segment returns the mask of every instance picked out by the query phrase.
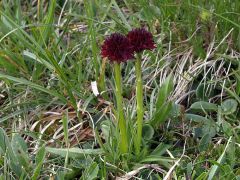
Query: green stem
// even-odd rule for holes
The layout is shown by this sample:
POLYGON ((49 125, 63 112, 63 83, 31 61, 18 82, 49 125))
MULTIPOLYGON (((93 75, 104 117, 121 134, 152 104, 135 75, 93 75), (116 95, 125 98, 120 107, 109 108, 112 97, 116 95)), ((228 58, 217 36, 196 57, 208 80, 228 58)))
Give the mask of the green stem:
POLYGON ((120 149, 121 153, 127 153, 128 149, 128 142, 127 133, 126 122, 124 117, 123 104, 122 92, 121 79, 121 75, 120 64, 118 63, 114 63, 115 79, 116 96, 117 106, 117 115, 118 123, 120 131, 120 149))
POLYGON ((136 153, 138 156, 140 152, 141 143, 142 139, 142 135, 143 117, 143 89, 142 85, 141 66, 141 56, 139 55, 137 55, 135 66, 136 76, 136 90, 137 108, 137 135, 135 143, 135 147, 136 153))

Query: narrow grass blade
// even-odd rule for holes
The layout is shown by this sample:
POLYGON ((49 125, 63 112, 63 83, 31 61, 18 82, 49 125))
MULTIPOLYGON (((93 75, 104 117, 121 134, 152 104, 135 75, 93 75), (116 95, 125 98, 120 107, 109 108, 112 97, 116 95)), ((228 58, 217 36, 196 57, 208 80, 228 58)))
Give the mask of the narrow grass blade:
POLYGON ((33 88, 46 93, 51 95, 55 97, 57 97, 64 102, 67 102, 66 98, 60 94, 55 91, 50 90, 44 87, 34 83, 25 79, 19 78, 18 78, 11 76, 0 73, 0 78, 4 78, 9 80, 12 81, 22 84, 29 86, 32 88, 33 88))
POLYGON ((64 157, 66 157, 67 153, 70 158, 74 158, 81 157, 85 155, 99 155, 104 153, 105 152, 101 149, 88 149, 72 148, 55 148, 47 147, 46 150, 50 153, 58 155, 64 157))

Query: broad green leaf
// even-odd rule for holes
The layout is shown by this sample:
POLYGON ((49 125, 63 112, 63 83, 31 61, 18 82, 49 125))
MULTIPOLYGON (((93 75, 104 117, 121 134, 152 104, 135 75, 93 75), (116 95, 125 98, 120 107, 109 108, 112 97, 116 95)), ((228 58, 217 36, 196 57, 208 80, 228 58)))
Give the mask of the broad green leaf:
POLYGON ((98 164, 95 162, 93 162, 90 166, 86 168, 83 174, 83 177, 80 179, 84 180, 86 179, 88 180, 92 180, 96 179, 98 174, 99 168, 98 164))
POLYGON ((150 124, 154 127, 158 127, 160 125, 166 120, 170 113, 172 109, 172 102, 166 102, 162 107, 158 108, 153 117, 150 121, 150 124))
POLYGON ((203 132, 201 127, 195 127, 194 129, 193 127, 193 132, 194 138, 199 138, 204 136, 203 132))
POLYGON ((35 168, 32 176, 32 180, 37 180, 40 174, 43 163, 45 158, 46 152, 45 148, 44 146, 40 148, 37 153, 35 158, 36 162, 36 166, 35 168))
POLYGON ((216 135, 217 131, 217 126, 215 122, 211 119, 209 119, 209 121, 204 122, 204 126, 203 124, 202 129, 203 135, 208 134, 211 136, 209 137, 214 137, 216 135))
POLYGON ((238 103, 236 100, 232 99, 228 99, 224 101, 221 105, 222 109, 222 113, 226 115, 234 113, 237 109, 238 103))
POLYGON ((171 158, 163 157, 165 156, 154 155, 150 155, 146 157, 141 160, 142 163, 153 162, 170 162, 168 163, 173 162, 174 162, 175 159, 171 158))
POLYGON ((166 151, 168 149, 172 146, 167 144, 161 143, 154 149, 154 150, 151 154, 151 155, 155 155, 158 156, 156 155, 160 156, 163 155, 166 151))
POLYGON ((56 148, 46 147, 46 150, 50 153, 58 155, 64 157, 66 157, 67 153, 70 158, 74 158, 81 157, 85 155, 99 155, 104 153, 105 152, 101 149, 88 149, 72 148, 68 148, 70 149, 64 148, 56 148))
POLYGON ((169 75, 161 86, 159 91, 158 94, 158 95, 156 103, 156 107, 157 109, 161 107, 162 107, 162 105, 166 103, 166 101, 168 98, 173 89, 173 80, 172 75, 169 75))
POLYGON ((27 147, 27 145, 22 137, 18 134, 14 134, 12 139, 11 144, 13 151, 21 166, 21 167, 25 169, 25 171, 27 171, 31 169, 32 168, 30 162, 29 164, 30 160, 30 159, 27 152, 28 152, 27 147))
POLYGON ((46 152, 45 147, 43 146, 41 147, 40 147, 37 153, 35 158, 36 162, 37 165, 43 162, 46 152))
POLYGON ((231 124, 224 120, 222 120, 222 125, 223 131, 226 136, 231 136, 233 132, 232 133, 232 128, 231 124))
POLYGON ((176 118, 182 115, 180 114, 182 113, 181 110, 181 105, 177 104, 174 103, 172 109, 170 113, 171 117, 176 118))
POLYGON ((11 160, 16 161, 17 161, 17 160, 12 149, 9 139, 6 134, 4 130, 1 128, 0 129, 0 147, 3 152, 6 153, 10 156, 11 160))
POLYGON ((101 124, 101 130, 105 140, 108 141, 109 139, 111 130, 109 129, 111 129, 110 126, 110 122, 108 121, 103 121, 101 124))
POLYGON ((11 144, 12 144, 13 149, 17 149, 20 148, 25 152, 29 151, 28 150, 27 144, 26 143, 22 137, 18 134, 14 134, 12 140, 11 144))
POLYGON ((199 147, 198 147, 200 152, 205 151, 206 150, 208 146, 210 141, 211 141, 211 136, 209 134, 205 134, 201 139, 199 143, 199 147))
POLYGON ((21 167, 20 163, 19 163, 17 158, 14 153, 8 137, 7 136, 5 132, 1 127, 0 130, 0 149, 1 149, 3 153, 5 153, 8 160, 11 168, 14 173, 19 177, 20 177, 22 173, 21 168, 21 167))
POLYGON ((206 112, 211 111, 217 111, 218 108, 216 104, 211 103, 203 101, 200 101, 193 103, 190 108, 190 109, 195 110, 199 110, 208 111, 206 112))
POLYGON ((188 120, 196 122, 200 122, 199 123, 201 122, 202 123, 206 121, 209 121, 209 119, 205 117, 199 115, 191 114, 185 114, 185 119, 188 120))
POLYGON ((163 123, 167 118, 169 115, 171 111, 173 106, 171 101, 167 101, 168 98, 173 89, 173 80, 172 75, 169 75, 161 86, 159 91, 156 103, 156 111, 153 116, 154 117, 150 120, 150 124, 154 127, 156 127, 163 123))
POLYGON ((144 124, 142 130, 143 135, 142 135, 145 140, 151 140, 154 134, 154 130, 152 126, 148 124, 144 124))

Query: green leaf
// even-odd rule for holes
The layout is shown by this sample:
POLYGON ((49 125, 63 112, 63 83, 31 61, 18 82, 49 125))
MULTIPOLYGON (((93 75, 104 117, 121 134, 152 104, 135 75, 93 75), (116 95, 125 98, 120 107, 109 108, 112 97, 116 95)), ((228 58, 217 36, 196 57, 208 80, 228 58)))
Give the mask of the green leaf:
POLYGON ((106 141, 108 141, 110 137, 111 128, 109 127, 111 126, 109 121, 103 121, 101 124, 101 129, 103 136, 106 141))
POLYGON ((64 137, 66 145, 67 147, 69 143, 68 134, 68 124, 69 120, 68 115, 68 111, 66 111, 66 113, 62 119, 63 128, 64 132, 64 137))
POLYGON ((26 143, 22 137, 18 134, 14 134, 12 140, 12 142, 11 143, 14 150, 15 152, 15 149, 21 148, 24 152, 27 152, 28 150, 27 144, 26 143))
POLYGON ((169 75, 161 86, 159 91, 156 103, 156 111, 153 116, 154 117, 150 120, 150 124, 154 127, 156 127, 163 123, 167 118, 169 115, 171 111, 173 106, 171 101, 167 101, 168 98, 173 89, 173 79, 172 75, 169 75))
POLYGON ((154 127, 158 127, 160 125, 166 120, 170 113, 172 109, 172 102, 166 102, 161 108, 157 109, 157 110, 154 115, 152 119, 150 120, 150 124, 154 127))
POLYGON ((144 124, 142 130, 143 135, 142 135, 145 140, 151 140, 154 134, 154 130, 152 126, 148 124, 144 124))
POLYGON ((240 97, 233 91, 228 88, 227 88, 223 86, 221 87, 225 90, 227 90, 225 91, 229 93, 228 94, 234 98, 235 98, 235 99, 240 105, 240 97))
POLYGON ((126 18, 119 7, 116 1, 117 0, 112 0, 113 6, 115 9, 117 14, 124 24, 126 28, 127 27, 128 30, 131 30, 131 27, 126 18))
POLYGON ((55 148, 47 147, 46 150, 50 153, 58 155, 64 157, 66 157, 67 153, 70 158, 74 158, 81 157, 85 155, 99 155, 104 153, 105 152, 101 149, 88 149, 72 148, 68 148, 70 149, 64 148, 55 148))
POLYGON ((140 11, 140 17, 142 20, 146 20, 149 21, 155 18, 160 16, 161 15, 160 10, 157 6, 149 5, 151 6, 147 5, 147 6, 142 5, 144 6, 140 11))
POLYGON ((92 180, 96 179, 98 174, 99 168, 98 164, 95 162, 93 162, 90 167, 86 168, 83 174, 83 177, 80 179, 84 180, 86 179, 88 180, 92 180))
POLYGON ((190 177, 191 177, 192 172, 194 168, 194 166, 192 162, 189 162, 186 167, 187 167, 187 171, 186 169, 187 174, 186 175, 190 177))
POLYGON ((54 71, 54 67, 47 61, 40 57, 39 57, 32 53, 28 51, 23 51, 23 55, 30 58, 31 59, 39 63, 44 65, 45 66, 50 70, 54 71))
POLYGON ((10 164, 10 166, 13 172, 19 177, 20 177, 22 173, 21 168, 21 167, 20 163, 19 163, 17 158, 14 153, 8 137, 7 136, 5 132, 1 127, 0 129, 0 149, 1 149, 3 153, 5 153, 8 160, 10 164))
POLYGON ((202 131, 204 135, 207 134, 208 134, 212 137, 214 137, 216 134, 217 130, 217 126, 215 122, 213 120, 209 119, 209 120, 205 122, 202 128, 202 131))
POLYGON ((208 86, 204 84, 201 84, 197 87, 196 91, 196 95, 198 99, 205 101, 207 101, 209 98, 210 97, 214 94, 214 92, 213 88, 208 88, 208 86))
POLYGON ((25 171, 27 171, 31 169, 32 168, 30 162, 29 164, 30 160, 30 159, 27 152, 28 152, 27 147, 27 145, 22 137, 18 134, 14 134, 12 139, 11 144, 13 151, 21 166, 21 167, 25 169, 25 171))
POLYGON ((234 74, 236 78, 236 93, 239 97, 240 93, 240 75, 236 72, 234 70, 234 74))
MULTIPOLYGON (((226 179, 234 179, 235 180, 236 179, 237 180, 236 177, 234 170, 235 169, 230 166, 231 165, 226 164, 225 166, 224 164, 220 171, 220 177, 224 177, 226 179)), ((227 160, 227 157, 226 158, 227 160)))
POLYGON ((170 162, 168 163, 173 162, 174 162, 175 159, 171 158, 169 158, 157 155, 150 155, 146 157, 141 160, 142 163, 153 162, 170 162))
POLYGON ((169 75, 161 86, 159 91, 158 96, 156 103, 156 107, 157 109, 163 106, 166 102, 166 101, 168 98, 173 89, 173 80, 172 75, 169 75))
POLYGON ((204 136, 203 131, 202 133, 202 128, 200 127, 195 127, 194 126, 193 131, 194 138, 199 138, 204 136))
POLYGON ((185 114, 185 119, 190 121, 199 122, 197 123, 202 123, 206 121, 209 121, 209 119, 205 117, 199 115, 191 114, 185 114))
POLYGON ((190 108, 190 109, 195 110, 199 110, 208 111, 206 112, 211 111, 217 111, 218 108, 216 104, 211 103, 203 101, 200 101, 193 103, 190 108))
POLYGON ((37 180, 40 174, 41 170, 41 168, 43 164, 45 158, 46 152, 44 145, 43 147, 41 147, 38 151, 36 155, 36 167, 34 171, 32 176, 32 180, 37 180))
POLYGON ((36 162, 37 165, 41 163, 42 162, 43 162, 46 152, 45 147, 43 146, 40 148, 39 149, 37 153, 35 158, 36 162))
POLYGON ((172 146, 167 144, 161 143, 154 149, 154 150, 151 154, 151 155, 155 155, 158 156, 156 155, 160 156, 163 155, 166 151, 168 149, 172 146))
POLYGON ((206 173, 208 172, 204 172, 200 174, 196 179, 197 180, 206 180, 208 174, 206 173))
POLYGON ((232 128, 231 124, 226 121, 222 120, 222 126, 224 134, 228 135, 226 136, 231 136, 232 134, 232 128))
MULTIPOLYGON (((49 3, 48 14, 45 15, 45 18, 44 23, 48 25, 50 25, 54 23, 54 19, 56 4, 56 0, 53 0, 49 1, 50 5, 49 3)), ((45 42, 48 37, 51 31, 52 26, 46 26, 42 29, 44 30, 41 32, 42 37, 43 35, 43 39, 45 42)))
POLYGON ((205 134, 201 139, 199 143, 199 147, 198 147, 200 152, 205 151, 206 150, 208 146, 210 141, 211 141, 211 136, 209 134, 205 134))
POLYGON ((172 109, 170 113, 171 117, 176 118, 180 116, 181 116, 181 105, 177 104, 174 103, 172 109))
POLYGON ((229 147, 226 152, 226 160, 227 164, 228 164, 232 167, 234 167, 235 164, 238 160, 238 150, 236 150, 240 147, 236 148, 235 142, 236 143, 234 139, 230 142, 230 143, 229 147))
POLYGON ((236 100, 232 99, 228 99, 224 101, 221 106, 222 108, 222 113, 226 115, 232 114, 232 113, 236 112, 238 104, 238 102, 236 100))
MULTIPOLYGON (((68 124, 69 120, 68 115, 68 110, 66 110, 66 113, 62 119, 63 128, 64 134, 64 136, 66 147, 69 147, 68 131, 68 124)), ((68 152, 65 158, 64 168, 65 167, 67 167, 68 161, 68 152)))

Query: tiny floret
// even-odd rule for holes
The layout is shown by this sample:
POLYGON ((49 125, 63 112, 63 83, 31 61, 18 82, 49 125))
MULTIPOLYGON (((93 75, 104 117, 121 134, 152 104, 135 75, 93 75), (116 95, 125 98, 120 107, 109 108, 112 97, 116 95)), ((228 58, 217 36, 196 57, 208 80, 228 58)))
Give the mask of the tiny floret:
POLYGON ((119 63, 124 62, 128 60, 133 58, 133 52, 132 47, 128 38, 123 35, 119 33, 113 33, 105 40, 101 48, 101 53, 102 57, 107 58, 108 58, 110 62, 115 62, 119 63))
POLYGON ((134 29, 127 34, 127 38, 128 38, 132 46, 133 50, 134 51, 138 53, 143 51, 144 50, 151 50, 155 48, 155 44, 153 39, 153 35, 145 29, 143 28, 136 28, 138 29, 134 29))

